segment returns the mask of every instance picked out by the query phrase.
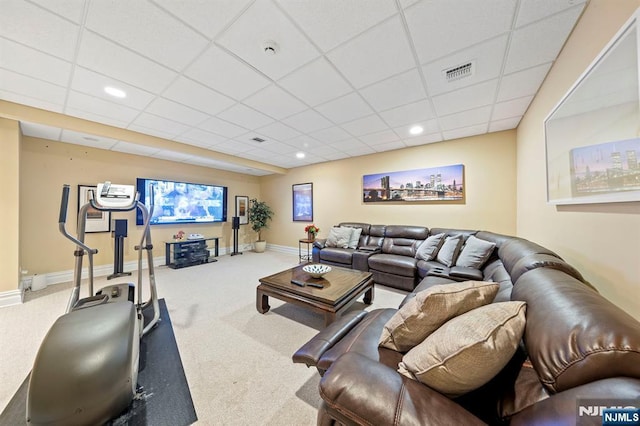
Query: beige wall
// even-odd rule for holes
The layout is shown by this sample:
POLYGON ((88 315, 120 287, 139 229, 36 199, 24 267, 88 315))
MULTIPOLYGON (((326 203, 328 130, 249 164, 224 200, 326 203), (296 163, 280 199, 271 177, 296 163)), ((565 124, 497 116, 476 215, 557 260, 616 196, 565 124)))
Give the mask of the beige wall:
POLYGON ((20 276, 19 237, 19 185, 20 163, 20 150, 21 136, 18 122, 0 118, 0 176, 2 187, 0 194, 0 233, 2 237, 2 243, 0 247, 0 293, 17 290, 20 276))
POLYGON ((546 204, 545 148, 544 144, 543 121, 552 109, 640 4, 639 0, 622 1, 600 0, 591 0, 582 17, 518 128, 517 135, 517 170, 518 174, 517 199, 517 235, 531 239, 555 251, 582 272, 588 280, 594 284, 603 295, 635 317, 640 319, 640 253, 640 202, 561 206, 546 204))
POLYGON ((314 222, 321 228, 320 237, 326 236, 331 226, 343 221, 357 221, 381 224, 413 224, 431 227, 443 227, 485 229, 508 234, 515 234, 515 144, 515 131, 501 132, 348 159, 293 169, 287 175, 270 175, 262 178, 261 189, 264 199, 276 210, 276 216, 270 228, 265 234, 268 243, 286 246, 296 246, 298 239, 306 236, 304 232, 305 222, 292 222, 292 184, 313 182, 314 222), (448 165, 463 164, 465 168, 466 201, 462 204, 362 204, 362 177, 366 174, 418 169, 448 165))
MULTIPOLYGON (((158 225, 151 228, 154 245, 154 256, 163 256, 165 247, 163 242, 182 229, 187 233, 197 232, 209 236, 219 236, 221 247, 232 247, 231 217, 235 209, 235 195, 260 196, 260 190, 258 177, 110 151, 28 137, 23 137, 20 177, 20 241, 23 267, 31 273, 47 273, 65 271, 73 268, 73 244, 60 235, 57 224, 62 186, 66 183, 71 185, 67 223, 69 232, 74 234, 77 221, 77 184, 91 185, 108 180, 115 183, 135 184, 137 177, 173 179, 184 181, 220 184, 228 187, 228 222, 221 224, 158 225)), ((113 239, 109 233, 87 233, 86 241, 90 246, 99 248, 99 252, 95 259, 95 265, 113 265, 113 239)), ((137 259, 137 253, 133 247, 139 242, 141 226, 136 226, 134 212, 113 214, 111 219, 128 219, 128 236, 125 240, 125 261, 137 259)), ((254 234, 245 225, 240 232, 240 244, 252 242, 254 234)))

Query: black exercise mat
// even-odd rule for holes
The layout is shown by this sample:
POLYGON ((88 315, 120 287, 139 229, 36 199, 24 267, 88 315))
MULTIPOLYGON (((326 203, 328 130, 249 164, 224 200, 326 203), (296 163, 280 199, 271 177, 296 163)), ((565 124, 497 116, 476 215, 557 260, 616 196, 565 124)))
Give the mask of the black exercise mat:
MULTIPOLYGON (((164 299, 159 299, 161 322, 142 339, 140 347, 140 367, 138 379, 138 383, 141 388, 141 397, 133 402, 126 412, 111 422, 110 426, 135 426, 158 425, 185 426, 194 423, 197 419, 190 392, 183 368, 170 319, 164 299)), ((0 425, 25 425, 26 398, 29 376, 25 380, 0 416, 0 425)), ((150 308, 146 308, 143 313, 147 319, 151 316, 150 308)))

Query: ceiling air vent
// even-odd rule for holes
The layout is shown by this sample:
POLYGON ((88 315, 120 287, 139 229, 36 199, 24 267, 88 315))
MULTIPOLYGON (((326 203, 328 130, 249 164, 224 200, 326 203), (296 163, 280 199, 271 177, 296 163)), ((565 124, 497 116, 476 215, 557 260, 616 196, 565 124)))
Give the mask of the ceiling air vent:
POLYGON ((259 138, 260 137, 256 137, 252 138, 252 140, 260 143, 265 142, 265 139, 259 138))
POLYGON ((473 61, 451 68, 447 69, 443 71, 445 75, 446 81, 449 82, 455 81, 463 78, 468 77, 473 75, 475 66, 473 61))

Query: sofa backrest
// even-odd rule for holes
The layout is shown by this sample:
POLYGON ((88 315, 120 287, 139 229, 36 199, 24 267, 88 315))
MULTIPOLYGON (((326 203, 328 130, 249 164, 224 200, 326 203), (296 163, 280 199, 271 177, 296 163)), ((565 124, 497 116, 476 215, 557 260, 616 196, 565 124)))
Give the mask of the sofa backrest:
POLYGON ((514 267, 522 258, 534 254, 543 254, 552 256, 562 260, 560 256, 548 249, 525 239, 517 237, 511 237, 508 241, 504 241, 500 246, 498 250, 498 254, 508 272, 512 274, 514 267))
POLYGON ((558 269, 541 267, 523 273, 514 284, 511 299, 527 302, 526 325, 523 339, 531 361, 543 385, 552 393, 558 392, 598 380, 621 376, 640 378, 640 323, 592 289, 572 276, 558 269))
POLYGON ((429 234, 430 235, 436 235, 441 233, 445 233, 445 236, 449 236, 462 235, 465 241, 472 235, 476 235, 478 231, 474 230, 457 229, 447 228, 431 228, 429 234))
POLYGON ((368 246, 372 246, 381 247, 384 239, 386 225, 371 225, 369 232, 369 238, 367 244, 368 246))
POLYGON ((362 247, 368 245, 369 235, 371 225, 367 223, 351 222, 343 222, 338 225, 340 227, 344 227, 361 228, 362 230, 358 243, 358 247, 362 247))
POLYGON ((415 226, 388 225, 385 230, 384 241, 382 245, 382 252, 388 254, 394 254, 406 256, 414 258, 417 247, 429 236, 429 229, 425 227, 415 226))

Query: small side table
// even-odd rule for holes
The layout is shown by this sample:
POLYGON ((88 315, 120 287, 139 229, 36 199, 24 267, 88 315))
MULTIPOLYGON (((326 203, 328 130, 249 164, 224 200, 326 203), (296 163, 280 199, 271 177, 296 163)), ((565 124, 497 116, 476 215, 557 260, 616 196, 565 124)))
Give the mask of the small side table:
POLYGON ((303 239, 299 239, 299 262, 302 263, 303 261, 310 262, 311 262, 312 258, 311 253, 311 247, 315 240, 310 239, 306 238, 301 238, 303 239), (306 245, 306 254, 303 254, 303 245, 306 245))

